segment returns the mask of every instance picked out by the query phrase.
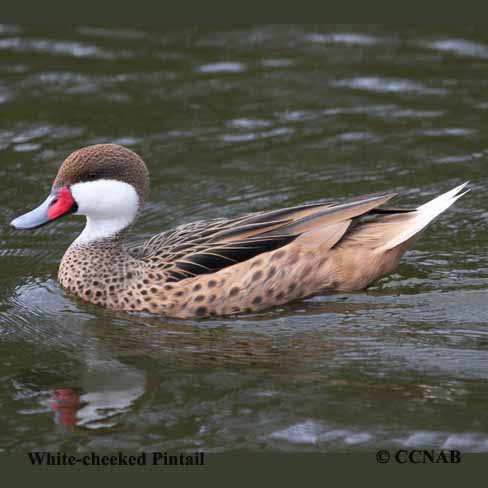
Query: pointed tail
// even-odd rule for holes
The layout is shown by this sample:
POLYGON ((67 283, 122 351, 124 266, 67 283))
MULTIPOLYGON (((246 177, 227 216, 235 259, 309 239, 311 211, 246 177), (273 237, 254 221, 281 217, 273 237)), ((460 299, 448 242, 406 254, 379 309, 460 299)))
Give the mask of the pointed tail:
POLYGON ((445 193, 422 205, 413 212, 399 216, 397 223, 393 218, 388 222, 384 223, 392 225, 390 237, 377 248, 378 251, 386 251, 394 248, 416 235, 423 229, 433 220, 469 191, 469 189, 464 190, 469 182, 465 183, 445 193))

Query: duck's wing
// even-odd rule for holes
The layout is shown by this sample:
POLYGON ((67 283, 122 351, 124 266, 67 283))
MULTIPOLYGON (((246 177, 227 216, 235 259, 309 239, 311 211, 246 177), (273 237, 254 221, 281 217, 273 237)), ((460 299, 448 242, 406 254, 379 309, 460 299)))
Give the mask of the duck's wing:
POLYGON ((396 194, 382 194, 368 195, 338 204, 317 203, 272 211, 249 214, 236 219, 217 219, 193 222, 154 236, 143 244, 130 250, 131 254, 144 261, 152 268, 164 270, 169 274, 169 281, 178 281, 198 275, 212 273, 284 246, 301 237, 310 240, 316 235, 320 242, 324 240, 331 246, 341 239, 353 218, 366 214, 385 202, 396 194))

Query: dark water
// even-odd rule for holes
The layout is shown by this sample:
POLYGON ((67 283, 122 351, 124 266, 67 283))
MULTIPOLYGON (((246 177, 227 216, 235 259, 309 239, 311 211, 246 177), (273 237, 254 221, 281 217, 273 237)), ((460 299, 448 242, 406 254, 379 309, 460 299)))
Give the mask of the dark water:
POLYGON ((488 451, 488 272, 486 195, 488 152, 488 31, 484 28, 396 28, 345 26, 252 26, 247 28, 109 29, 85 27, 60 29, 4 26, 0 30, 0 448, 6 450, 50 449, 81 450, 106 448, 225 451, 230 449, 332 451, 370 450, 382 446, 458 447, 464 451, 488 451), (142 154, 152 172, 152 199, 135 230, 141 237, 187 221, 387 190, 401 192, 401 204, 418 204, 470 178, 473 190, 431 226, 395 273, 361 293, 318 297, 260 314, 197 322, 108 312, 66 296, 56 283, 57 265, 66 247, 80 232, 83 222, 74 217, 31 233, 12 232, 7 222, 44 199, 60 162, 75 148, 99 142, 120 142, 142 154))

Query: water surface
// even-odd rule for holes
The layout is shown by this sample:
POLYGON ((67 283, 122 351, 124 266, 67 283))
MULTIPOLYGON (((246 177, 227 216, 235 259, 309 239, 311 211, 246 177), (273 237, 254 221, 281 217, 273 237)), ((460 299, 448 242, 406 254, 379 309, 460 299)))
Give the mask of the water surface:
POLYGON ((485 28, 456 27, 412 28, 365 26, 253 26, 237 28, 119 29, 93 27, 31 28, 9 25, 0 29, 0 449, 24 451, 29 449, 76 450, 102 449, 223 451, 237 449, 299 451, 336 451, 371 450, 383 446, 457 447, 465 451, 488 451, 487 204, 488 108, 488 34, 485 28), (364 292, 317 297, 262 313, 202 321, 182 321, 144 315, 112 313, 68 297, 56 283, 57 266, 65 249, 81 230, 81 219, 73 217, 30 233, 12 232, 7 222, 44 199, 60 162, 74 149, 97 142, 117 142, 136 150, 148 163, 152 177, 152 198, 134 231, 139 238, 188 221, 388 190, 400 192, 399 204, 416 205, 470 178, 472 191, 432 225, 394 274, 379 281, 364 292))

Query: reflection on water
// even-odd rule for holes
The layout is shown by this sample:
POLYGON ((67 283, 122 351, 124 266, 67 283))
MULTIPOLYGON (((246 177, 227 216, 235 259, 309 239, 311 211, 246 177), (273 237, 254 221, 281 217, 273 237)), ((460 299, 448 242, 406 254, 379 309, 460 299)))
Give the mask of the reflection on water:
MULTIPOLYGON (((54 390, 53 395, 52 410, 60 414, 57 421, 64 426, 80 426, 92 429, 108 428, 117 425, 115 417, 129 411, 134 404, 144 393, 144 373, 114 360, 108 360, 91 358, 85 362, 80 383, 84 393, 79 393, 70 388, 58 388, 54 390)), ((89 352, 93 356, 93 349, 89 352)))
POLYGON ((73 29, 12 26, 0 26, 0 153, 0 221, 0 384, 1 450, 53 449, 205 450, 252 449, 347 451, 392 446, 459 448, 465 451, 488 451, 486 308, 488 276, 485 185, 488 142, 482 129, 486 124, 488 101, 482 75, 488 47, 487 33, 470 27, 270 26, 239 28, 120 29, 84 27, 73 29), (130 146, 147 160, 152 176, 152 198, 134 231, 140 239, 182 222, 386 190, 399 191, 404 205, 420 203, 470 178, 473 190, 426 232, 397 271, 365 292, 316 297, 262 313, 202 321, 179 321, 138 314, 114 314, 66 296, 54 279, 63 252, 80 231, 81 221, 75 217, 30 233, 14 233, 6 226, 11 218, 41 201, 61 160, 73 150, 84 145, 110 141, 130 146))

